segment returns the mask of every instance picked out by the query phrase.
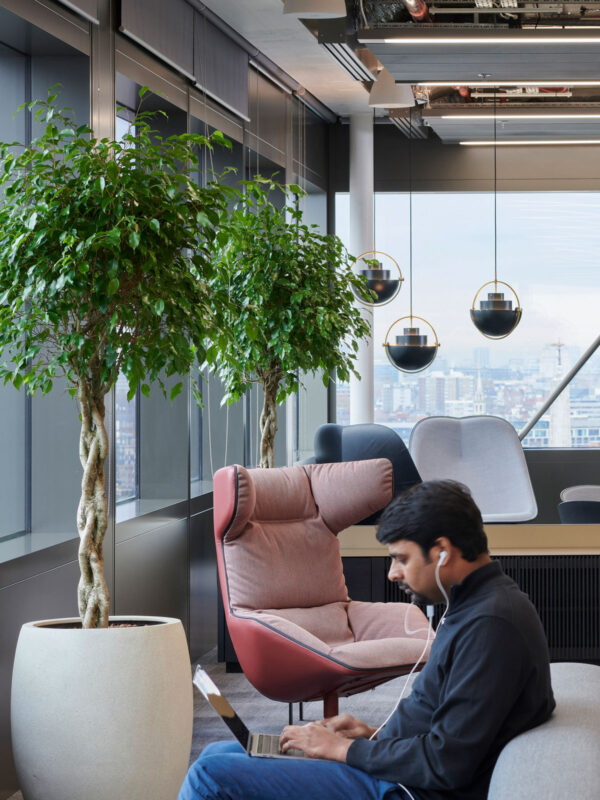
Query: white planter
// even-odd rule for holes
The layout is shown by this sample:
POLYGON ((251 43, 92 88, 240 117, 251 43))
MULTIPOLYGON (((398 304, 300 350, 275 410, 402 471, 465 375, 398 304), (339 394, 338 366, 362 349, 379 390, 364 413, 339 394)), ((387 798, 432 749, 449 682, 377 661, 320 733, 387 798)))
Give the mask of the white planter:
POLYGON ((144 621, 158 624, 121 628, 101 629, 61 628, 56 626, 78 620, 50 620, 27 623, 21 629, 16 652, 12 681, 11 718, 14 756, 24 800, 175 800, 188 767, 192 734, 193 704, 190 660, 182 623, 174 618, 112 617, 111 622, 144 621))

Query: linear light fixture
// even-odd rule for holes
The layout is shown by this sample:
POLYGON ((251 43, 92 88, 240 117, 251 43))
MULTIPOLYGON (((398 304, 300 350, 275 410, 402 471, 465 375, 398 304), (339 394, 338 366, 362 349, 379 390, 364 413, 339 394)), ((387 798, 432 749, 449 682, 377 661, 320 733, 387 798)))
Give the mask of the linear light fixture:
MULTIPOLYGON (((496 142, 496 146, 534 146, 557 145, 600 145, 600 139, 567 139, 563 140, 557 139, 548 139, 546 140, 500 140, 496 142)), ((494 147, 494 140, 466 140, 457 143, 464 146, 485 146, 494 147)))
MULTIPOLYGON (((555 45, 574 44, 595 44, 600 43, 600 35, 575 36, 570 33, 561 37, 539 36, 508 36, 488 37, 476 36, 471 37, 459 36, 436 37, 414 36, 401 36, 379 40, 385 44, 422 45, 463 45, 467 44, 518 45, 526 44, 530 45, 551 44, 555 45)), ((358 39, 361 43, 369 40, 358 39)))
MULTIPOLYGON (((590 119, 600 119, 600 113, 546 113, 543 109, 538 113, 533 113, 497 114, 497 120, 532 120, 565 119, 571 120, 590 119)), ((475 114, 456 114, 442 115, 438 118, 446 120, 469 120, 467 121, 490 120, 494 119, 493 115, 473 113, 475 114)))
MULTIPOLYGON (((563 30, 567 29, 571 30, 574 29, 579 30, 600 29, 600 25, 587 25, 589 24, 581 25, 549 25, 527 24, 522 25, 522 29, 543 30, 563 30)), ((548 11, 548 7, 544 7, 544 11, 548 11)), ((511 14, 515 10, 511 8, 511 14)), ((528 13, 532 13, 530 9, 528 13)))
POLYGON ((554 80, 531 80, 495 81, 491 80, 481 81, 462 80, 446 81, 427 81, 417 82, 412 85, 428 88, 465 86, 470 88, 493 87, 520 87, 524 86, 543 87, 600 87, 600 79, 592 80, 574 80, 558 78, 554 80))

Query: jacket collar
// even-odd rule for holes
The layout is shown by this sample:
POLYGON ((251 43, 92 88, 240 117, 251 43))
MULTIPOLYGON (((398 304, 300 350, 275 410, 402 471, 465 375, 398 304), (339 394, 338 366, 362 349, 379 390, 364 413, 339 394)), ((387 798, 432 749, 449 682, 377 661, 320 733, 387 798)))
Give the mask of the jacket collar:
POLYGON ((455 605, 463 602, 466 598, 475 594, 492 581, 496 579, 504 574, 498 561, 493 561, 480 567, 465 577, 461 583, 451 587, 450 598, 450 605, 449 614, 455 605))

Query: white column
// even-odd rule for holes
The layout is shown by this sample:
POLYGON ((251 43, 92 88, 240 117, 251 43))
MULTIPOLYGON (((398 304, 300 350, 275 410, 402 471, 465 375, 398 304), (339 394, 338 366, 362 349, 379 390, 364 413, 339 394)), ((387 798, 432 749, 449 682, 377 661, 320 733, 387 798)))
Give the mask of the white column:
MULTIPOLYGON (((374 190, 373 146, 373 112, 350 115, 350 163, 349 167, 350 207, 350 235, 349 248, 352 255, 357 256, 374 248, 373 210, 374 190)), ((371 329, 371 335, 360 343, 355 366, 361 378, 350 377, 350 424, 373 422, 374 414, 373 345, 373 313, 371 309, 357 303, 371 329)))

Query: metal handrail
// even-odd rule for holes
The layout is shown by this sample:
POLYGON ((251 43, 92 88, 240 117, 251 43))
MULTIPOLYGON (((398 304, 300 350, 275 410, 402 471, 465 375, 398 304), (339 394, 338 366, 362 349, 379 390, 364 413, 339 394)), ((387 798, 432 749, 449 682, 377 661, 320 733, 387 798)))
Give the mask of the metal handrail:
POLYGON ((600 345, 600 334, 580 358, 569 372, 564 377, 547 399, 538 411, 521 431, 518 438, 522 441, 555 401, 598 348, 600 345))

